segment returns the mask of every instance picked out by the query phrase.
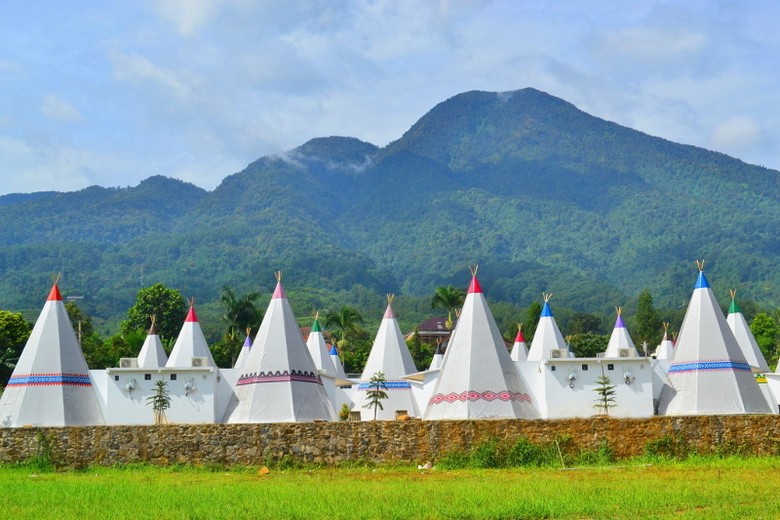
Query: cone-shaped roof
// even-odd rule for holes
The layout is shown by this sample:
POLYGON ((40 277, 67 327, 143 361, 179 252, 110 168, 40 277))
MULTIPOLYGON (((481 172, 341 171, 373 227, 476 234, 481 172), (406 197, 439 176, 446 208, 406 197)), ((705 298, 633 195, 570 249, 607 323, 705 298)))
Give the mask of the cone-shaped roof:
POLYGON ((165 367, 193 367, 193 358, 207 358, 207 366, 215 367, 216 366, 206 340, 204 336, 193 305, 191 305, 179 334, 173 347, 165 367))
POLYGON ((638 352, 625 326, 622 316, 622 308, 618 308, 616 321, 606 350, 603 356, 608 358, 633 357, 640 357, 638 352))
MULTIPOLYGON (((428 419, 524 418, 538 416, 538 411, 516 364, 512 361, 484 296, 481 290, 468 292, 453 336, 447 348, 434 389, 423 418, 428 419)), ((473 275, 471 286, 476 288, 480 285, 473 275)))
POLYGON ((700 272, 678 336, 674 357, 668 373, 668 382, 659 396, 659 413, 667 415, 701 415, 755 413, 769 413, 770 409, 734 336, 704 275, 700 272))
POLYGON ((557 350, 564 349, 568 351, 568 347, 564 340, 550 307, 547 301, 545 301, 529 351, 527 359, 530 361, 537 361, 543 359, 548 359, 552 357, 551 350, 557 350))
POLYGON ((139 368, 160 368, 166 365, 168 357, 164 349, 159 336, 154 330, 153 324, 142 346, 138 356, 138 364, 139 368))
POLYGON ((518 331, 516 336, 510 356, 513 361, 526 361, 528 357, 528 348, 527 348, 524 336, 522 332, 522 328, 518 326, 518 331))
POLYGON ((346 379, 346 374, 342 363, 339 356, 337 348, 332 344, 330 351, 330 356, 334 366, 337 376, 342 379, 346 379))
POLYGON ((737 305, 734 296, 732 298, 727 319, 727 324, 733 333, 748 364, 765 372, 769 372, 769 366, 754 337, 744 316, 737 305))
POLYGON ((382 371, 388 381, 399 380, 406 375, 417 372, 415 365, 397 321, 391 304, 388 304, 361 376, 361 381, 369 381, 376 372, 382 371))
POLYGON ((56 283, 55 283, 28 339, 0 401, 0 426, 17 427, 28 425, 43 426, 98 425, 105 423, 84 356, 76 337, 56 283))
POLYGON ((665 330, 663 338, 660 344, 655 351, 656 359, 661 360, 671 360, 674 356, 674 347, 673 342, 669 339, 668 335, 668 331, 665 330))
POLYGON ((318 318, 315 317, 309 336, 307 340, 306 344, 315 366, 319 370, 332 377, 337 377, 337 373, 329 352, 322 332, 320 326, 318 318))
POLYGON ((234 365, 234 368, 236 371, 240 371, 247 359, 248 355, 251 350, 253 343, 251 337, 250 331, 248 328, 246 337, 238 357, 234 365))
POLYGON ((335 420, 335 413, 328 397, 285 294, 278 274, 277 285, 253 344, 236 384, 236 398, 226 413, 227 423, 303 422, 319 420, 335 420))

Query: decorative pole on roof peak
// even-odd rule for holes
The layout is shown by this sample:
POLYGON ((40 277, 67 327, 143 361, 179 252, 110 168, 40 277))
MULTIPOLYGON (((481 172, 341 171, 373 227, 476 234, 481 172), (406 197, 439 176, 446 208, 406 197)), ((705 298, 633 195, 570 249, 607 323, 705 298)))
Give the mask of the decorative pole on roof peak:
POLYGON ((54 274, 55 273, 52 274, 53 284, 53 285, 57 285, 60 281, 62 277, 62 272, 61 272, 54 274))
POLYGON ((476 277, 477 275, 479 265, 477 264, 472 265, 474 266, 469 265, 469 269, 471 273, 472 277, 476 277))
POLYGON ((194 296, 190 298, 189 303, 189 304, 192 309, 195 305, 195 298, 194 296))
POLYGON ((282 271, 280 270, 278 271, 274 271, 274 274, 277 282, 280 283, 281 283, 282 279, 282 271))
POLYGON ((736 298, 737 289, 736 288, 734 289, 730 289, 729 292, 730 295, 732 300, 735 300, 736 298))
POLYGON ((546 304, 552 298, 553 294, 554 293, 544 293, 543 291, 543 295, 544 301, 546 304))
POLYGON ((617 316, 621 316, 623 311, 623 307, 619 306, 615 307, 615 308, 617 316))
POLYGON ((697 266, 700 272, 703 272, 704 268, 704 259, 700 260, 695 260, 697 266))
POLYGON ((389 293, 391 294, 386 294, 387 304, 390 305, 391 305, 394 300, 394 293, 389 293))
POLYGON ((247 327, 246 330, 246 335, 248 338, 251 334, 251 327, 247 327))
POLYGON ((314 319, 317 320, 319 319, 319 311, 317 311, 319 310, 315 311, 314 315, 314 319))
POLYGON ((152 335, 156 335, 157 334, 156 327, 156 314, 151 314, 150 316, 149 314, 150 322, 150 327, 148 333, 148 334, 152 335))
POLYGON ((669 322, 664 322, 662 323, 665 335, 668 331, 670 324, 669 322))
POLYGON ((517 326, 518 332, 522 332, 523 323, 521 322, 516 324, 517 326))

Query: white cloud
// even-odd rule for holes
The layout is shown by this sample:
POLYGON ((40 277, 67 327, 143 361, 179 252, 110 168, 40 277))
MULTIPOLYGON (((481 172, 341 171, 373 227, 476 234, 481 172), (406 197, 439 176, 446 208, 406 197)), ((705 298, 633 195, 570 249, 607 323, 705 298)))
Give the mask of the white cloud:
POLYGON ((760 126, 753 118, 745 116, 736 116, 720 122, 713 128, 709 139, 709 143, 712 148, 739 155, 745 151, 760 145, 766 140, 760 126))
POLYGON ((81 115, 77 109, 70 104, 56 96, 51 94, 45 96, 41 105, 41 112, 47 117, 52 119, 71 122, 80 121, 81 119, 81 115))
POLYGON ((176 97, 185 98, 190 94, 191 88, 175 71, 162 68, 156 65, 148 58, 137 54, 114 51, 109 54, 114 66, 113 72, 115 79, 133 82, 150 82, 164 87, 173 93, 176 97))

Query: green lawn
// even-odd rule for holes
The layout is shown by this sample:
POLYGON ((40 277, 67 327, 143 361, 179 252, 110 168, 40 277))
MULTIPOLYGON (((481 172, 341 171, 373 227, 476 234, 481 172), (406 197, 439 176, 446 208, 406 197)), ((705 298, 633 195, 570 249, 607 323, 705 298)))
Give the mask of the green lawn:
POLYGON ((423 472, 407 468, 275 470, 264 476, 254 468, 235 469, 134 467, 121 469, 96 467, 81 471, 36 473, 29 467, 0 467, 0 492, 2 517, 7 519, 78 518, 178 519, 183 518, 221 519, 312 518, 344 519, 459 518, 631 518, 779 518, 780 458, 728 458, 724 459, 694 459, 681 463, 666 462, 646 465, 628 463, 626 467, 602 467, 575 469, 432 470, 423 472))

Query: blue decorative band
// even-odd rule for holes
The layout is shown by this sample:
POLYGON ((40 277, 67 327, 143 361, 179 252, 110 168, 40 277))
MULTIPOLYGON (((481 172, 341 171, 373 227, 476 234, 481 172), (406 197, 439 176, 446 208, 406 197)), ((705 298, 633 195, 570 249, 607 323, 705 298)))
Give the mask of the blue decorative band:
MULTIPOLYGON (((410 383, 402 381, 386 381, 385 384, 386 389, 390 390, 395 389, 404 389, 411 388, 410 383)), ((375 388, 377 385, 367 382, 363 382, 358 384, 358 390, 367 390, 375 388)))
POLYGON ((89 375, 85 374, 42 373, 37 374, 27 374, 10 377, 7 387, 17 386, 91 386, 91 381, 89 375))
POLYGON ((669 369, 669 373, 675 373, 697 371, 717 371, 728 370, 751 371, 751 366, 747 363, 743 363, 726 360, 721 361, 707 361, 672 364, 669 369))

